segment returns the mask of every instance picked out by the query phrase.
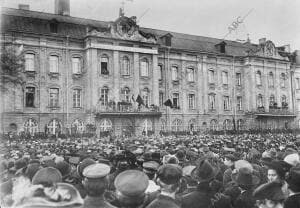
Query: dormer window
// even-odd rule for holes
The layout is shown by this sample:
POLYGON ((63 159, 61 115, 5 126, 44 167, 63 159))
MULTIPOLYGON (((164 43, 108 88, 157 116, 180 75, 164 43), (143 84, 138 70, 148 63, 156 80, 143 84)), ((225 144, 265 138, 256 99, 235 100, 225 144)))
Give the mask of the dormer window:
POLYGON ((53 33, 58 33, 58 24, 57 19, 56 21, 55 19, 51 21, 49 25, 50 29, 50 32, 53 33))
POLYGON ((172 39, 173 35, 169 33, 166 34, 161 37, 161 39, 164 45, 169 46, 173 45, 172 44, 172 39))
POLYGON ((226 53, 226 47, 227 43, 224 41, 221 42, 215 45, 216 49, 221 53, 226 53))

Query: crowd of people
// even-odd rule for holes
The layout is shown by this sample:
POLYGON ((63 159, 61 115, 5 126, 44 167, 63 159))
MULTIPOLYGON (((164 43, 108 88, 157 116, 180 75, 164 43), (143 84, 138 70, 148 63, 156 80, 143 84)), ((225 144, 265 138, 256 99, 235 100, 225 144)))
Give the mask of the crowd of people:
POLYGON ((300 208, 300 159, 299 155, 300 137, 290 133, 246 134, 236 135, 208 135, 121 137, 89 138, 26 139, 6 140, 0 144, 1 152, 0 175, 1 207, 84 207, 165 208, 242 208, 300 208))

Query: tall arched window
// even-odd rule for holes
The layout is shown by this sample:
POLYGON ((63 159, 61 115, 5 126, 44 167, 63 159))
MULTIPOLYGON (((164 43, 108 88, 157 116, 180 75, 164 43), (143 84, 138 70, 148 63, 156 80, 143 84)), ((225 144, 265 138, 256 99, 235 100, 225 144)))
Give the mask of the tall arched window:
POLYGON ((81 58, 79 57, 73 57, 72 60, 72 73, 75 74, 80 74, 82 73, 81 58))
POLYGON ((102 121, 101 119, 100 126, 100 131, 108 131, 112 129, 112 123, 110 119, 103 119, 102 121))
POLYGON ((25 54, 25 71, 35 71, 35 55, 30 53, 26 53, 28 54, 25 54))
POLYGON ((103 75, 107 75, 109 74, 109 70, 108 68, 109 64, 109 60, 108 56, 104 55, 102 56, 101 57, 101 63, 100 61, 101 73, 103 75))
POLYGON ((124 72, 121 74, 126 75, 130 75, 130 61, 128 57, 126 56, 125 55, 122 59, 122 70, 123 68, 122 72, 124 72))
POLYGON ((122 92, 122 100, 126 102, 130 102, 130 89, 128 87, 124 87, 126 88, 123 88, 121 92, 122 92))
POLYGON ((58 56, 54 55, 51 55, 49 58, 49 64, 50 70, 49 68, 50 73, 58 73, 59 71, 59 60, 58 56))
POLYGON ((99 100, 101 105, 103 106, 107 106, 108 102, 108 95, 109 91, 108 87, 104 87, 100 89, 100 98, 99 100))
POLYGON ((145 119, 142 124, 142 130, 144 131, 148 130, 146 131, 152 131, 153 127, 152 129, 152 121, 149 119, 145 119))
POLYGON ((214 83, 215 81, 215 73, 213 69, 209 69, 208 72, 208 82, 210 83, 214 83))
POLYGON ((150 92, 148 88, 144 88, 144 90, 142 92, 142 98, 145 105, 147 108, 150 104, 150 92))
POLYGON ((272 94, 269 99, 269 106, 274 106, 275 100, 275 96, 272 94))
POLYGON ((217 120, 214 119, 210 121, 210 130, 215 131, 217 130, 217 120))
POLYGON ((237 129, 239 130, 243 130, 244 122, 242 119, 239 119, 237 122, 237 129))
POLYGON ((188 130, 191 131, 196 131, 197 129, 196 123, 197 123, 195 119, 191 119, 188 123, 188 130))
POLYGON ((192 67, 188 68, 187 69, 187 81, 190 82, 194 82, 195 80, 195 72, 194 68, 190 68, 192 67))
POLYGON ((148 77, 149 75, 149 64, 147 59, 145 57, 143 60, 142 58, 140 65, 141 63, 141 76, 144 77, 148 77))
POLYGON ((36 120, 32 118, 28 119, 24 124, 24 131, 30 133, 32 135, 34 135, 34 133, 38 132, 38 124, 36 120))
POLYGON ((209 110, 214 110, 216 106, 215 99, 215 94, 212 93, 208 95, 208 104, 209 106, 208 105, 209 110))
POLYGON ((282 95, 281 98, 282 107, 287 108, 288 107, 287 98, 285 95, 282 95))
POLYGON ((166 131, 166 121, 163 119, 161 119, 161 120, 160 124, 161 122, 160 130, 162 131, 166 131))
POLYGON ((72 133, 83 133, 84 129, 84 124, 81 120, 77 119, 76 118, 72 124, 72 133))
POLYGON ((223 125, 223 130, 231 130, 232 128, 231 121, 229 119, 225 119, 227 120, 224 120, 223 125))
POLYGON ((274 76, 273 72, 269 72, 268 83, 269 87, 274 87, 274 76))
POLYGON ((179 119, 175 119, 172 123, 172 131, 181 131, 182 129, 182 121, 179 119))
POLYGON ((257 97, 257 107, 263 107, 263 97, 260 93, 257 97))
POLYGON ((178 79, 178 67, 176 66, 172 66, 171 71, 172 69, 171 73, 172 77, 172 81, 177 81, 178 79))
POLYGON ((257 71, 256 74, 256 85, 260 85, 258 86, 262 85, 262 76, 260 71, 257 71))
POLYGON ((53 119, 49 122, 48 126, 48 130, 50 134, 54 134, 59 133, 61 129, 61 125, 59 121, 57 120, 59 119, 53 119))
POLYGON ((285 86, 286 88, 286 74, 285 73, 281 73, 280 80, 280 87, 284 88, 285 86))

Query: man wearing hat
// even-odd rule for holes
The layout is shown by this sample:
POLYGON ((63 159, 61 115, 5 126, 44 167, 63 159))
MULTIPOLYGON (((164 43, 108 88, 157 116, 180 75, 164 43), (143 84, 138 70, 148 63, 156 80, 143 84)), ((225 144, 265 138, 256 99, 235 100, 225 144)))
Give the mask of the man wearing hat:
POLYGON ((110 172, 110 166, 100 163, 95 163, 97 164, 92 164, 86 167, 83 171, 84 180, 83 181, 83 185, 87 193, 87 195, 85 199, 84 198, 84 203, 83 207, 86 208, 100 207, 107 208, 111 208, 115 207, 113 206, 106 201, 105 202, 104 196, 103 196, 108 184, 107 177, 107 176, 110 172))
POLYGON ((219 168, 215 167, 214 167, 206 160, 198 160, 197 163, 195 170, 194 168, 191 174, 192 178, 198 182, 197 188, 198 189, 194 191, 185 195, 183 195, 182 200, 182 208, 195 208, 202 207, 200 208, 211 207, 212 205, 212 201, 211 201, 213 198, 215 193, 210 186, 211 183, 219 172, 219 168))
POLYGON ((141 171, 135 170, 126 170, 119 174, 115 179, 114 184, 116 188, 116 194, 118 207, 127 208, 133 208, 143 206, 143 208, 145 203, 146 205, 146 196, 145 192, 148 186, 149 182, 149 180, 146 174, 141 171))
POLYGON ((175 195, 178 190, 179 191, 182 174, 182 170, 180 166, 173 164, 165 164, 160 167, 157 172, 157 181, 159 185, 161 188, 161 192, 155 200, 150 203, 147 207, 148 208, 178 208, 180 207, 178 203, 175 199, 175 195))
POLYGON ((259 203, 259 208, 281 208, 283 207, 283 203, 285 199, 285 197, 281 187, 281 183, 277 181, 273 181, 268 183, 263 184, 254 190, 253 195, 256 200, 260 200, 259 203))
POLYGON ((290 192, 290 194, 289 196, 284 203, 284 208, 296 208, 300 207, 300 167, 298 166, 291 168, 290 170, 287 178, 286 181, 288 184, 288 188, 290 192))

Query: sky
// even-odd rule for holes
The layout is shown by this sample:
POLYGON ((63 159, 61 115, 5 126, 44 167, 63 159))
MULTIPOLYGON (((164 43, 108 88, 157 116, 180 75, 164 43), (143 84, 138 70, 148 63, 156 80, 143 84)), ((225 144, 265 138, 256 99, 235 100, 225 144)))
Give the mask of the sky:
MULTIPOLYGON (((106 21, 112 21, 117 20, 122 1, 125 1, 125 16, 136 16, 138 20, 138 24, 143 27, 165 30, 195 35, 218 38, 223 39, 227 33, 226 39, 242 41, 249 37, 252 43, 258 43, 259 38, 265 38, 274 42, 275 46, 281 46, 290 44, 292 51, 296 50, 300 50, 300 0, 70 0, 70 16, 106 21), (247 15, 243 21, 239 23, 237 28, 230 33, 228 27, 232 26, 232 23, 242 19, 246 15, 247 15)), ((19 4, 30 4, 30 10, 54 13, 54 0, 0 0, 1 5, 6 7, 17 8, 19 4)))

